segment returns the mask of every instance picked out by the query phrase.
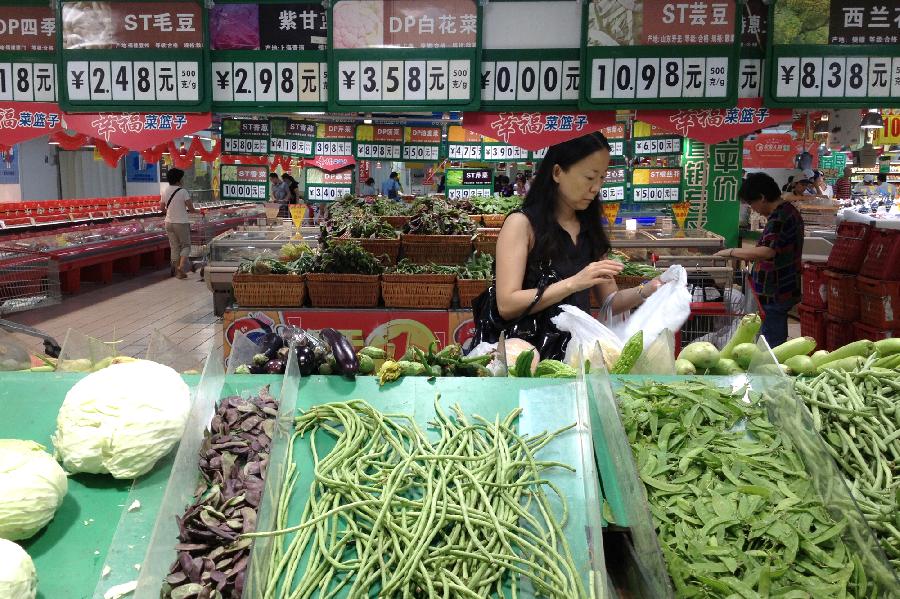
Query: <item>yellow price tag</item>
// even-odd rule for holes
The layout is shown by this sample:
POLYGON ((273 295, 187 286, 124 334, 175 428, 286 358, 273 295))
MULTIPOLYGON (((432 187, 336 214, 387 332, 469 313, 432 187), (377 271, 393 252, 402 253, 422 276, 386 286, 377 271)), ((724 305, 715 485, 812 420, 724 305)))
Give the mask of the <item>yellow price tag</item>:
POLYGON ((301 228, 305 215, 307 209, 306 205, 300 204, 296 204, 294 205, 290 205, 289 208, 290 215, 295 228, 301 228))

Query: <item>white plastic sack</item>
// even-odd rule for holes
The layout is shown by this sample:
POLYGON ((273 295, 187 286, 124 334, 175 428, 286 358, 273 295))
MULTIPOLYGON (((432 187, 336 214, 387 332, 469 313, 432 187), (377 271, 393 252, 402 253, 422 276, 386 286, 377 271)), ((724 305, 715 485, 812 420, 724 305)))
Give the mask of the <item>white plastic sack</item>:
POLYGON ((622 324, 614 327, 615 334, 621 339, 628 339, 639 330, 643 330, 644 349, 646 350, 663 330, 679 331, 690 316, 691 295, 687 287, 687 272, 682 265, 672 265, 659 278, 664 284, 648 299, 622 324))
POLYGON ((641 355, 632 368, 629 374, 662 375, 675 375, 674 334, 667 329, 662 331, 641 355))
POLYGON ((565 362, 574 368, 579 368, 579 360, 589 360, 594 367, 603 362, 607 369, 611 369, 621 354, 623 343, 615 333, 600 323, 591 316, 578 308, 570 305, 562 305, 560 314, 552 318, 552 322, 562 331, 570 333, 571 339, 567 346, 565 358, 565 362))

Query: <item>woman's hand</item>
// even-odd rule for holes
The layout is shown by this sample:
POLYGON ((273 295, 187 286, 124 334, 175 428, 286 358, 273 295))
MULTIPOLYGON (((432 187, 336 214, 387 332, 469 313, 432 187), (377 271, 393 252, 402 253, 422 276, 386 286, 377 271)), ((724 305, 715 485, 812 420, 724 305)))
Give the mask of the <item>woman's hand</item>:
POLYGON ((568 279, 571 283, 573 287, 573 292, 576 292, 591 288, 605 281, 611 280, 615 275, 620 273, 624 267, 623 263, 613 260, 600 260, 589 264, 579 272, 568 279))
POLYGON ((729 249, 724 249, 719 251, 714 254, 714 256, 724 258, 734 258, 734 249, 733 248, 729 249))
POLYGON ((645 298, 648 298, 661 288, 664 283, 661 281, 659 275, 651 280, 644 284, 644 289, 642 293, 645 298))

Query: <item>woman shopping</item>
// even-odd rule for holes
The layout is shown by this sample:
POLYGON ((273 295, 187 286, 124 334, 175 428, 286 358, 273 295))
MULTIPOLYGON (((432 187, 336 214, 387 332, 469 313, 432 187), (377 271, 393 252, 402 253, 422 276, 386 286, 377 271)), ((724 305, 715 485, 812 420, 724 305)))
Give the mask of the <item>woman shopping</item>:
MULTIPOLYGON (((613 314, 620 314, 638 306, 662 285, 657 279, 630 289, 618 290, 614 278, 623 268, 621 263, 605 258, 611 247, 602 225, 602 215, 598 195, 606 177, 610 159, 610 145, 601 133, 593 133, 551 147, 541 163, 521 209, 509 215, 500 232, 497 245, 496 276, 496 298, 499 315, 508 322, 517 320, 527 312, 533 315, 546 310, 556 313, 560 304, 571 304, 589 313, 591 289, 595 289, 613 314)), ((540 353, 543 358, 561 359, 566 347, 564 343, 551 349, 549 354, 540 353)))
POLYGON ((165 227, 169 240, 171 255, 172 270, 177 279, 187 279, 186 271, 189 267, 189 260, 191 244, 190 237, 190 221, 188 215, 198 211, 192 206, 190 193, 181 186, 185 171, 175 168, 170 168, 166 174, 169 185, 162 195, 160 203, 165 216, 165 227))

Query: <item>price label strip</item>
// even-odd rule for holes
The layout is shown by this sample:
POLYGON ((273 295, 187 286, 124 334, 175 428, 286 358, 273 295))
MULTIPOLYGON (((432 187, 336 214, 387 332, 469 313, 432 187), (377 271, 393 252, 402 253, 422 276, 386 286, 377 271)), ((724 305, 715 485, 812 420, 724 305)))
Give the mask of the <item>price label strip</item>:
POLYGON ((311 185, 310 185, 306 186, 306 194, 305 199, 309 202, 331 202, 339 200, 352 193, 352 188, 348 186, 311 185))
POLYGON ((200 73, 200 61, 182 62, 164 61, 154 62, 136 61, 132 62, 114 61, 71 61, 66 64, 66 85, 68 101, 81 103, 83 108, 97 102, 198 103, 202 84, 200 73))
POLYGON ((457 108, 470 106, 473 93, 471 88, 474 59, 459 60, 358 61, 341 61, 337 63, 335 86, 337 94, 336 105, 345 107, 390 104, 397 106, 451 106, 457 108))
POLYGON ((453 160, 480 161, 484 159, 484 148, 483 144, 465 143, 450 143, 448 146, 448 157, 453 160))
POLYGON ((270 140, 271 126, 269 120, 256 120, 224 119, 222 123, 222 154, 243 155, 258 155, 267 156, 270 152, 270 140))
POLYGON ((529 159, 529 151, 520 147, 499 143, 485 142, 483 146, 483 161, 492 162, 525 161, 529 159))
POLYGON ((271 152, 291 156, 309 158, 313 157, 316 134, 316 123, 286 119, 270 119, 271 131, 270 144, 271 152))
POLYGON ((404 128, 396 125, 363 125, 356 126, 354 155, 357 159, 386 160, 401 160, 402 153, 402 145, 404 138, 404 128))
POLYGON ((56 65, 52 63, 38 63, 22 62, 8 63, 0 62, 0 101, 33 102, 53 102, 57 101, 56 84, 56 65))
POLYGON ((220 199, 225 200, 250 201, 267 201, 269 194, 268 169, 261 165, 221 165, 220 170, 220 199))
MULTIPOLYGON (((772 105, 843 107, 868 107, 874 102, 880 102, 879 106, 900 106, 900 49, 893 50, 897 55, 880 55, 863 56, 856 53, 866 51, 866 47, 848 47, 822 46, 815 49, 829 53, 825 56, 784 55, 792 51, 790 46, 774 48, 776 56, 769 77, 769 87, 772 105), (854 55, 836 55, 837 51, 854 52, 854 55)), ((879 47, 880 52, 886 47, 879 47)))
POLYGON ((490 197, 493 193, 491 188, 461 187, 463 188, 454 188, 448 189, 448 199, 466 199, 476 197, 490 197))
POLYGON ((682 151, 682 139, 676 136, 672 137, 667 136, 665 137, 658 137, 636 138, 633 140, 634 152, 635 156, 679 155, 682 151))
POLYGON ((525 50, 485 50, 482 57, 480 83, 481 103, 482 109, 503 110, 517 110, 539 106, 542 111, 571 109, 577 106, 579 96, 581 65, 578 49, 525 50))
POLYGON ((643 186, 635 185, 633 188, 633 196, 632 201, 636 203, 670 203, 680 201, 680 187, 656 186, 643 186))
POLYGON ((312 54, 311 61, 285 61, 286 53, 280 52, 252 51, 253 61, 249 61, 246 57, 228 60, 222 58, 234 57, 239 52, 216 52, 211 63, 211 75, 212 97, 215 108, 242 108, 254 111, 264 111, 274 108, 297 107, 323 109, 327 105, 328 89, 328 68, 324 52, 289 53, 296 60, 298 55, 312 54))
POLYGON ((599 198, 601 202, 621 202, 625 200, 625 183, 621 184, 606 184, 600 189, 599 198))
POLYGON ((409 161, 435 162, 439 160, 440 146, 441 148, 442 130, 438 127, 428 127, 408 126, 404 128, 403 136, 402 160, 409 161))

